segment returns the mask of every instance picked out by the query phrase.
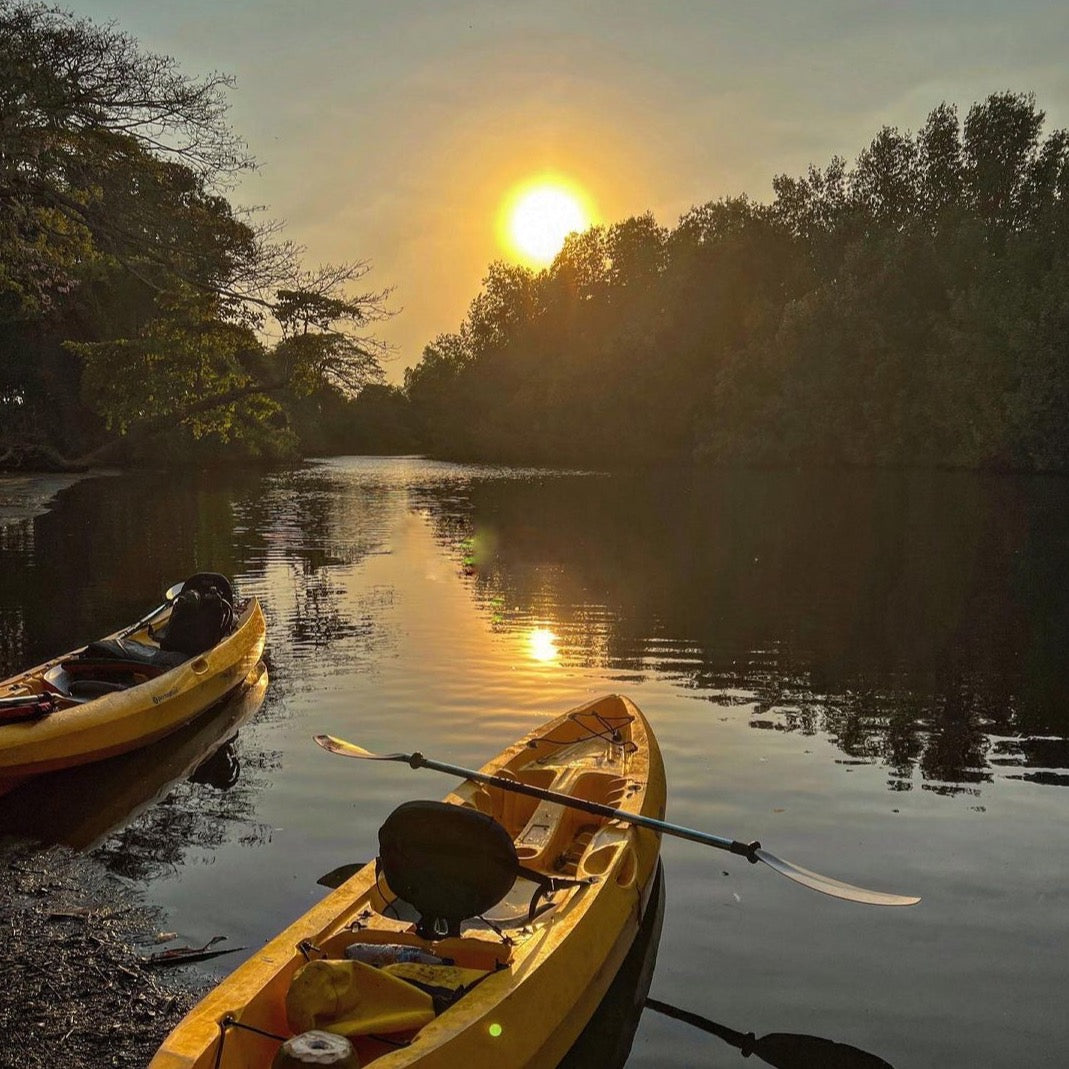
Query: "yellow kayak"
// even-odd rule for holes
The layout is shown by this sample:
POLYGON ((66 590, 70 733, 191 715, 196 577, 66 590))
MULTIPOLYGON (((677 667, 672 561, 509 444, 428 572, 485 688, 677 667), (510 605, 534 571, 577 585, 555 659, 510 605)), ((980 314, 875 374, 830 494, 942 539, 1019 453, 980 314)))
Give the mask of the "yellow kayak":
POLYGON ((73 767, 32 779, 0 798, 0 834, 11 834, 40 841, 62 843, 84 852, 96 847, 117 828, 128 823, 171 790, 175 783, 190 776, 205 760, 221 751, 244 725, 256 715, 264 701, 269 680, 266 666, 260 661, 231 696, 163 738, 132 751, 90 764, 73 767))
POLYGON ((229 611, 217 642, 201 650, 175 639, 178 613, 198 598, 195 576, 186 581, 176 598, 133 626, 0 682, 0 794, 33 775, 96 761, 135 749, 170 734, 244 685, 263 654, 266 627, 261 607, 255 598, 234 606, 228 583, 229 611))
POLYGON ((173 1030, 150 1064, 150 1069, 290 1069, 304 1065, 448 1068, 555 1068, 585 1027, 631 948, 655 883, 661 837, 657 831, 539 797, 540 791, 655 820, 663 819, 666 797, 663 761, 647 720, 630 700, 612 694, 545 723, 484 766, 480 773, 534 789, 534 796, 467 778, 442 802, 409 802, 391 813, 379 832, 380 855, 261 949, 204 998, 173 1030))

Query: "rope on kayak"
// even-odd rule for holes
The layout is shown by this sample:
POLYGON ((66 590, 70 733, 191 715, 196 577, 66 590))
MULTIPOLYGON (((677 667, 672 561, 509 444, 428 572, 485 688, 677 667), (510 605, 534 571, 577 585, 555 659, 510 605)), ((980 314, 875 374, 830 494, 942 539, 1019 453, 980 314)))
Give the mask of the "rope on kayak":
POLYGON ((219 1069, 221 1062, 226 1039, 230 1028, 236 1028, 246 1030, 267 1038, 284 1042, 287 1037, 274 1034, 239 1021, 231 1015, 226 1014, 219 1023, 221 1035, 214 1063, 214 1069, 219 1069))
POLYGON ((577 725, 585 734, 577 738, 556 739, 549 735, 540 736, 530 740, 527 745, 532 748, 540 744, 560 746, 600 738, 611 744, 621 745, 630 753, 638 748, 634 742, 621 740, 620 727, 634 722, 634 717, 629 715, 609 719, 598 712, 584 711, 570 713, 567 718, 577 725), (582 721, 594 719, 601 725, 600 730, 582 721))

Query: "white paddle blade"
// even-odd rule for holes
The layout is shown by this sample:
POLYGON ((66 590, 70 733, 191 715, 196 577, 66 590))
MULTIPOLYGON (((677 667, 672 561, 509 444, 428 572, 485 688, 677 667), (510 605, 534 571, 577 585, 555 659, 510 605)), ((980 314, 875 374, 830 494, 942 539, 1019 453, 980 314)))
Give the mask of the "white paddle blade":
POLYGON ((392 754, 382 755, 376 754, 345 740, 326 734, 321 734, 313 736, 315 742, 321 747, 329 752, 343 756, 373 760, 408 760, 409 754, 392 754))
POLYGON ((806 869, 776 856, 759 847, 755 852, 756 858, 784 876, 813 890, 841 899, 866 904, 886 906, 907 906, 919 903, 920 897, 891 894, 858 887, 806 869))

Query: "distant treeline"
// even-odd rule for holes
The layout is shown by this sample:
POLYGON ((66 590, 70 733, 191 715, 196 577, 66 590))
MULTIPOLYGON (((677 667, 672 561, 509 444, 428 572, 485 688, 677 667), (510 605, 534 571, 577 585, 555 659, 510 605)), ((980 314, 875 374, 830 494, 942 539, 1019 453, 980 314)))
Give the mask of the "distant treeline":
POLYGON ((693 208, 668 230, 646 215, 570 236, 554 263, 541 273, 495 262, 458 332, 438 336, 406 376, 404 392, 421 445, 435 455, 534 462, 618 465, 688 461, 730 464, 962 466, 1047 470, 1069 469, 1069 134, 1060 130, 1043 137, 1044 115, 1031 95, 998 93, 971 107, 962 123, 953 105, 940 104, 914 136, 886 126, 850 167, 840 157, 800 178, 776 177, 772 204, 734 197, 693 208))

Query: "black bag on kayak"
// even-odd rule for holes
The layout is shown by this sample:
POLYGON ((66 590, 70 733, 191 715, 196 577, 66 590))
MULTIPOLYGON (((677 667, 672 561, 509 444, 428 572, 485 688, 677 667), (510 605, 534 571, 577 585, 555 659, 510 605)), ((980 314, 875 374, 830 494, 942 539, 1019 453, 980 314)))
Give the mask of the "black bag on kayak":
POLYGON ((216 573, 198 573, 187 580, 173 604, 170 618, 163 633, 159 637, 161 649, 193 656, 211 648, 230 632, 234 616, 232 587, 225 577, 216 573))

